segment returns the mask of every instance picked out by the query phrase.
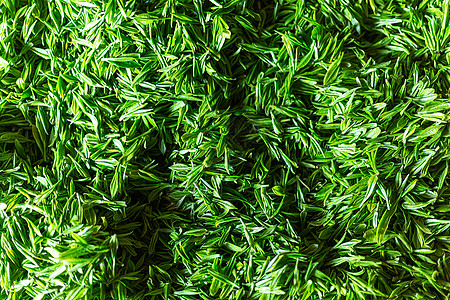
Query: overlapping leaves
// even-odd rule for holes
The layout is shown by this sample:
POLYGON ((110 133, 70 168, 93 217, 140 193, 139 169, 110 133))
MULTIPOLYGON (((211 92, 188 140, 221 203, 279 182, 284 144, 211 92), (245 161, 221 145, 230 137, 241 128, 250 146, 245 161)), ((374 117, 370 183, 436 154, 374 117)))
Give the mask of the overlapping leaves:
POLYGON ((0 49, 1 98, 0 109, 0 244, 0 284, 7 299, 444 299, 450 290, 447 262, 449 224, 447 204, 449 80, 448 75, 449 1, 244 1, 10 1, 1 4, 0 49))

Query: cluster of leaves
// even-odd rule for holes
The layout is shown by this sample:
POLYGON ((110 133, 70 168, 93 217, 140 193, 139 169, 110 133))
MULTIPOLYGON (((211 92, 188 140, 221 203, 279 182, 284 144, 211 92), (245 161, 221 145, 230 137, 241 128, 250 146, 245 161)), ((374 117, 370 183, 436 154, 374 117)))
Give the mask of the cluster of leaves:
POLYGON ((448 188, 450 87, 450 4, 448 0, 257 0, 95 0, 5 0, 0 3, 0 238, 0 286, 4 299, 444 299, 450 292, 450 275, 447 256, 450 249, 450 192, 448 188))

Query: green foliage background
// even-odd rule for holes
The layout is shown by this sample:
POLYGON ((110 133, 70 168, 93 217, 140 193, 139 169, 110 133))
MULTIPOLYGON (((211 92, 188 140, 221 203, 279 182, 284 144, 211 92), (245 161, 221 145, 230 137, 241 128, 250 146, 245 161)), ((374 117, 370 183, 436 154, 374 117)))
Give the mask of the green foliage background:
POLYGON ((302 0, 294 1, 210 0, 118 1, 30 0, 4 0, 0 2, 0 272, 1 299, 342 299, 448 299, 450 284, 448 264, 450 233, 448 174, 449 158, 450 21, 449 0, 302 0))

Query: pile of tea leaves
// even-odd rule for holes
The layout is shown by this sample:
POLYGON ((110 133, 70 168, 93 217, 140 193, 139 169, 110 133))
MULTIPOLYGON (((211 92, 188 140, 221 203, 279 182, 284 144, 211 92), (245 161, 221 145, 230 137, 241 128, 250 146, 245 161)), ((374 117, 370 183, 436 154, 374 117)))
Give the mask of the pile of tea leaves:
POLYGON ((0 4, 0 294, 2 300, 179 299, 183 300, 208 299, 450 299, 450 192, 449 187, 450 137, 450 1, 444 0, 3 0, 0 4))

